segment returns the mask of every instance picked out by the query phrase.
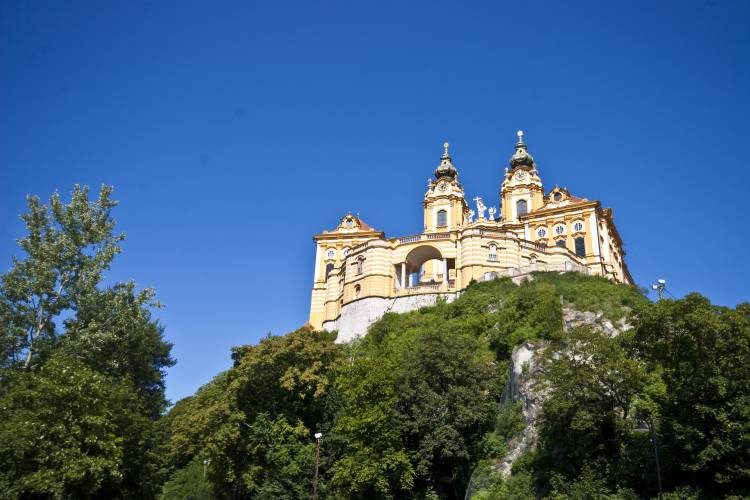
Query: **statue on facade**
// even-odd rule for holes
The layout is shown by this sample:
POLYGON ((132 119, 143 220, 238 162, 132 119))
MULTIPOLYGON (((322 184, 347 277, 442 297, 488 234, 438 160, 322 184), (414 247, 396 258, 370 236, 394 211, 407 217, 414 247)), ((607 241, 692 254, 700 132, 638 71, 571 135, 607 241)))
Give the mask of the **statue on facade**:
POLYGON ((494 206, 490 206, 488 210, 489 216, 489 220, 493 221, 495 220, 495 216, 496 210, 494 206))
POLYGON ((485 217, 484 213, 486 209, 486 206, 485 206, 481 197, 477 197, 473 200, 476 202, 477 208, 478 219, 485 219, 485 217))
POLYGON ((468 214, 467 219, 469 223, 473 222, 473 219, 475 215, 475 213, 474 211, 470 209, 468 212, 468 214))

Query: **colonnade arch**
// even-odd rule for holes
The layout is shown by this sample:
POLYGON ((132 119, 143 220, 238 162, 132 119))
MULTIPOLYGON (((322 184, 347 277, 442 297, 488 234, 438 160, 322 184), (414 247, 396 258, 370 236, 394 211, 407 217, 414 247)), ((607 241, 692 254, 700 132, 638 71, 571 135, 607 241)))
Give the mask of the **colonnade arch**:
POLYGON ((422 285, 433 285, 449 281, 449 273, 451 269, 455 269, 455 259, 451 258, 446 258, 436 247, 429 245, 419 245, 411 250, 406 256, 404 261, 395 265, 396 277, 395 284, 397 288, 410 288, 422 285))

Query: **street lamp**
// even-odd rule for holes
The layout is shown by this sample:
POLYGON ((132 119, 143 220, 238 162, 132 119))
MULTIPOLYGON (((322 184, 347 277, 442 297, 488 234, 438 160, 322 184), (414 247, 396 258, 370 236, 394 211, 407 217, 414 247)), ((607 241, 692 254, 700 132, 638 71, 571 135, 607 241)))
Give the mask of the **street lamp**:
POLYGON ((647 419, 642 418, 638 418, 636 426, 634 430, 639 433, 648 432, 654 448, 655 463, 659 496, 660 500, 662 499, 662 484, 661 473, 657 442, 652 417, 649 416, 647 419))
POLYGON ((324 435, 320 432, 314 434, 316 442, 316 456, 315 471, 313 483, 313 493, 312 500, 317 500, 318 498, 317 488, 318 484, 319 459, 320 457, 320 444, 324 435))
POLYGON ((662 300, 662 296, 664 291, 666 287, 666 281, 663 279, 659 279, 650 287, 654 290, 657 291, 659 300, 662 300))

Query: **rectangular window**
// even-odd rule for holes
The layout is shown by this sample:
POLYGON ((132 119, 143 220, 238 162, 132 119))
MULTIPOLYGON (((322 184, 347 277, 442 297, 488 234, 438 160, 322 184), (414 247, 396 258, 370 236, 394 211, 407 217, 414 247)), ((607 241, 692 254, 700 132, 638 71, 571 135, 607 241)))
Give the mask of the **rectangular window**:
POLYGON ((583 237, 579 237, 575 238, 575 254, 582 257, 586 255, 585 245, 585 241, 583 237))
POLYGON ((440 227, 446 227, 447 225, 447 211, 443 210, 439 210, 437 213, 437 226, 440 227))

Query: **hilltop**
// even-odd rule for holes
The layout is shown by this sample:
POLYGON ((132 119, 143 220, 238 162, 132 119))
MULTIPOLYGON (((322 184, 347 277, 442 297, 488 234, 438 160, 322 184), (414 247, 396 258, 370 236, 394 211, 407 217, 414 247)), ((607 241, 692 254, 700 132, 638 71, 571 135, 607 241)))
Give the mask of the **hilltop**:
POLYGON ((616 498, 652 497, 657 493, 653 453, 647 433, 637 432, 642 421, 655 423, 665 489, 680 498, 715 496, 746 491, 748 448, 743 445, 748 427, 748 372, 744 364, 732 361, 745 354, 750 340, 750 310, 746 303, 735 310, 715 307, 697 293, 684 299, 653 304, 636 288, 574 273, 538 273, 519 286, 506 279, 471 284, 459 299, 403 314, 388 313, 371 327, 366 337, 345 345, 335 344, 333 336, 302 329, 285 336, 270 336, 257 345, 233 349, 234 367, 176 405, 165 420, 170 434, 170 460, 175 472, 162 498, 180 498, 185 487, 204 489, 217 497, 301 498, 311 494, 315 456, 314 432, 322 432, 318 486, 321 498, 463 498, 468 487, 475 498, 616 498), (524 365, 510 368, 519 349, 532 349, 524 365), (529 394, 540 408, 529 417, 529 394), (687 341, 700 345, 700 353, 684 348, 687 341), (710 407, 712 411, 694 412, 698 407, 710 407))

